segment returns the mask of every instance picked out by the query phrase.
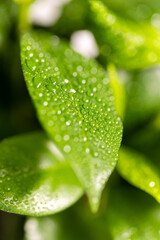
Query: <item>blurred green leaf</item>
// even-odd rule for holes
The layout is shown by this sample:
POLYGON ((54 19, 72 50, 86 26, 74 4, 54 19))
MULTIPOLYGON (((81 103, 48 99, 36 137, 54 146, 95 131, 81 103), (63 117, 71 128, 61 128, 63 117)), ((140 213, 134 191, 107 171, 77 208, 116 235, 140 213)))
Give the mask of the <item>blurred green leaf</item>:
MULTIPOLYGON (((118 16, 125 20, 126 21, 127 20, 137 22, 147 22, 147 25, 150 20, 152 24, 157 23, 157 26, 160 19, 160 4, 159 0, 152 0, 154 1, 146 0, 129 0, 131 1, 125 0, 102 0, 103 3, 112 11, 118 16)), ((89 10, 88 1, 84 0, 78 1, 80 0, 71 0, 73 1, 69 1, 69 3, 64 6, 61 17, 60 18, 52 28, 54 32, 55 33, 61 36, 69 37, 74 31, 85 29, 90 29, 91 25, 92 24, 87 21, 87 17, 89 14, 89 10)))
POLYGON ((153 68, 147 69, 137 73, 132 74, 128 79, 125 84, 126 94, 126 108, 125 121, 124 123, 127 130, 135 127, 142 124, 152 118, 159 112, 160 108, 160 81, 159 74, 160 76, 160 71, 159 67, 157 68, 153 68))
POLYGON ((122 18, 126 19, 124 20, 129 20, 127 19, 137 22, 146 22, 152 20, 153 20, 154 16, 158 15, 160 12, 160 4, 159 0, 128 0, 103 0, 104 3, 113 11, 122 18))
POLYGON ((123 187, 120 185, 110 191, 110 192, 108 201, 103 213, 96 215, 91 215, 82 203, 75 206, 69 210, 51 217, 39 218, 28 218, 25 225, 25 240, 30 240, 30 236, 36 236, 35 237, 41 236, 41 240, 78 240, 84 239, 91 240, 128 240, 155 240, 159 239, 160 208, 160 206, 144 193, 130 187, 123 187))
POLYGON ((94 217, 89 216, 85 219, 83 215, 85 209, 84 209, 82 205, 78 205, 81 209, 81 215, 75 208, 73 209, 70 208, 69 211, 63 211, 62 213, 52 216, 37 218, 28 218, 25 224, 25 235, 24 240, 30 240, 30 237, 34 235, 35 238, 42 237, 39 239, 44 240, 82 240, 80 239, 89 240, 105 240, 103 239, 111 240, 105 226, 102 221, 97 222, 96 218, 94 222, 94 217))
POLYGON ((107 69, 108 69, 109 77, 111 83, 111 87, 112 87, 115 99, 115 105, 117 112, 121 118, 121 119, 125 119, 124 118, 126 103, 126 96, 125 89, 123 85, 120 80, 119 76, 114 65, 112 64, 110 64, 107 69))
POLYGON ((152 24, 141 24, 137 25, 132 22, 127 22, 114 14, 100 1, 90 0, 90 5, 91 9, 90 18, 92 23, 90 25, 98 43, 100 46, 100 54, 106 57, 107 61, 115 63, 118 67, 130 70, 144 68, 160 62, 160 46, 159 42, 160 36, 160 30, 150 25, 152 24))
POLYGON ((10 30, 13 19, 14 14, 15 12, 14 5, 11 0, 6 0, 4 1, 0 1, 0 14, 1 18, 0 23, 0 53, 5 50, 6 44, 10 40, 9 37, 9 30, 10 30))
POLYGON ((113 240, 130 240, 128 239, 135 240, 155 240, 159 239, 160 234, 159 230, 160 222, 160 206, 148 196, 144 193, 132 188, 119 187, 119 188, 112 190, 110 194, 108 212, 107 210, 106 215, 107 224, 110 230, 113 240))
POLYGON ((120 151, 119 161, 117 167, 118 171, 123 178, 130 183, 139 188, 143 190, 151 195, 159 202, 160 202, 160 191, 159 172, 160 163, 159 165, 159 159, 152 161, 153 160, 146 157, 146 156, 140 153, 125 147, 122 147, 120 151))
POLYGON ((135 149, 135 150, 140 152, 147 156, 147 158, 151 159, 152 163, 156 166, 157 170, 159 169, 160 149, 160 130, 159 125, 160 127, 160 122, 155 124, 154 124, 155 122, 153 121, 146 127, 137 131, 129 137, 128 142, 127 140, 127 145, 131 148, 135 149))
POLYGON ((158 113, 151 123, 151 128, 152 126, 155 130, 160 131, 160 112, 158 112, 158 113))
POLYGON ((0 143, 0 209, 6 211, 27 215, 35 215, 33 216, 45 215, 58 212, 68 207, 78 200, 83 195, 83 189, 70 166, 65 162, 62 154, 57 149, 53 143, 41 132, 33 133, 11 138, 0 143))
POLYGON ((88 195, 92 210, 96 211, 98 207, 100 196, 106 182, 113 170, 116 164, 118 151, 120 146, 122 131, 122 125, 120 119, 117 115, 114 104, 113 92, 109 84, 109 81, 105 72, 95 61, 86 59, 69 48, 67 44, 61 43, 57 37, 46 34, 34 33, 24 35, 21 42, 22 51, 21 55, 23 71, 28 88, 37 110, 38 116, 42 125, 66 157, 72 166, 80 180, 84 185, 88 195))
POLYGON ((88 6, 88 1, 84 0, 78 1, 80 0, 71 0, 73 1, 69 1, 69 3, 64 6, 61 17, 60 18, 55 24, 52 28, 53 32, 61 36, 70 37, 71 34, 75 31, 83 29, 86 29, 86 25, 87 23, 86 21, 89 9, 88 6))
POLYGON ((15 2, 19 4, 29 4, 35 0, 12 0, 15 2))

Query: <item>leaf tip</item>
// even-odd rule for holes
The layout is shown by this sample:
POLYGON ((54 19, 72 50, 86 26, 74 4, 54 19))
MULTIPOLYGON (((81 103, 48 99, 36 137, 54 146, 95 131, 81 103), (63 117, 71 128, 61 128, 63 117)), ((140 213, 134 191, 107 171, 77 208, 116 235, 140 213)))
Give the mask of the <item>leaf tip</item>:
POLYGON ((90 208, 92 213, 95 214, 98 212, 100 204, 100 198, 98 197, 91 197, 90 199, 89 197, 89 202, 90 208))

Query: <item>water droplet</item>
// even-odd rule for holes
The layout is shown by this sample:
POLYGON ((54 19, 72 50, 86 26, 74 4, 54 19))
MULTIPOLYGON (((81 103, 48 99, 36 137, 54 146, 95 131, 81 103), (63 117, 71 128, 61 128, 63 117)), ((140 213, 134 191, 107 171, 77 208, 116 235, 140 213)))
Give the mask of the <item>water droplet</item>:
POLYGON ((70 120, 66 122, 67 127, 68 126, 72 123, 71 122, 70 120))
POLYGON ((149 183, 150 188, 151 187, 154 187, 155 185, 155 181, 154 183, 153 181, 149 183))
POLYGON ((70 89, 70 93, 76 93, 76 90, 74 89, 70 89))
POLYGON ((70 135, 66 135, 63 137, 64 141, 68 141, 70 137, 68 136, 70 135))
POLYGON ((67 153, 71 151, 71 147, 69 145, 65 145, 67 146, 64 146, 64 151, 67 153))
POLYGON ((90 151, 89 147, 88 149, 87 147, 85 151, 87 152, 85 153, 87 153, 91 152, 90 151))
POLYGON ((70 81, 67 79, 65 79, 64 82, 67 83, 70 81))
POLYGON ((49 105, 48 104, 48 102, 46 101, 42 104, 45 106, 49 105))
POLYGON ((95 152, 94 155, 96 158, 98 156, 98 152, 95 152))
POLYGON ((77 77, 77 72, 74 72, 73 75, 75 77, 77 77))

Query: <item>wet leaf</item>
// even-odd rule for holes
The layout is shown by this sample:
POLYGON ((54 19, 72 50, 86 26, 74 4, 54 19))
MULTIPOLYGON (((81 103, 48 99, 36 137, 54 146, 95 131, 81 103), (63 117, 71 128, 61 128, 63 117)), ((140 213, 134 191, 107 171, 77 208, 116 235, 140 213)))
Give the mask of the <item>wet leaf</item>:
POLYGON ((160 62, 160 46, 159 42, 160 36, 160 30, 148 24, 139 23, 138 25, 120 18, 113 13, 100 1, 90 0, 90 5, 91 9, 90 18, 92 22, 92 30, 100 46, 100 50, 101 54, 109 61, 115 63, 118 67, 130 70, 144 68, 160 62))
POLYGON ((117 167, 118 171, 123 178, 130 183, 139 188, 143 190, 151 195, 159 202, 160 202, 160 190, 159 173, 159 169, 160 165, 159 162, 159 158, 155 159, 149 158, 147 157, 143 154, 130 149, 125 147, 122 147, 120 151, 119 161, 117 167))
POLYGON ((64 154, 87 191, 93 212, 97 210, 101 193, 107 180, 112 172, 117 162, 117 156, 120 145, 122 132, 122 127, 120 119, 117 115, 114 104, 113 90, 110 86, 108 78, 105 71, 93 60, 88 60, 76 53, 65 44, 61 42, 56 36, 52 36, 48 34, 37 32, 38 33, 26 34, 22 37, 21 45, 22 51, 21 56, 22 62, 22 66, 26 82, 31 96, 35 105, 39 119, 43 127, 47 131, 58 147, 64 154))
POLYGON ((69 165, 65 162, 62 154, 57 150, 55 146, 46 136, 46 135, 40 132, 35 132, 37 133, 28 134, 15 137, 5 140, 0 143, 0 209, 6 211, 27 215, 35 215, 33 216, 45 215, 58 212, 68 207, 78 200, 83 195, 83 189, 75 174, 69 165))

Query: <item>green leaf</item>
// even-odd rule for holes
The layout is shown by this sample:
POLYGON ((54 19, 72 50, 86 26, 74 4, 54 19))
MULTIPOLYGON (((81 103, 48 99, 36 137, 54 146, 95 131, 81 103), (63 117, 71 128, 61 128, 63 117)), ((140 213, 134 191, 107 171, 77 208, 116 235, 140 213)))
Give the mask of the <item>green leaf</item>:
POLYGON ((160 203, 160 193, 159 172, 159 159, 154 159, 152 162, 152 159, 148 158, 144 155, 128 148, 127 148, 122 147, 120 151, 119 161, 117 165, 118 172, 119 172, 122 177, 130 183, 139 188, 143 190, 151 195, 160 203))
POLYGON ((108 69, 107 67, 109 74, 109 78, 111 83, 111 87, 112 87, 115 99, 115 105, 117 112, 121 118, 121 119, 125 119, 124 118, 126 103, 126 95, 124 87, 121 82, 118 74, 117 73, 115 66, 113 64, 109 64, 108 69))
POLYGON ((37 133, 28 134, 11 138, 0 143, 0 209, 9 212, 36 216, 49 214, 58 212, 68 207, 78 200, 83 195, 83 189, 72 169, 64 160, 63 155, 58 151, 53 143, 41 132, 35 132, 37 133))
POLYGON ((155 18, 158 17, 158 15, 153 15, 158 13, 159 15, 160 11, 160 4, 159 0, 128 0, 103 0, 104 3, 113 11, 122 18, 126 20, 131 20, 137 22, 145 22, 149 21, 153 22, 153 19, 157 19, 155 18))
POLYGON ((99 215, 94 215, 88 212, 88 209, 81 202, 72 208, 59 214, 50 217, 40 218, 28 218, 25 224, 25 240, 30 240, 31 233, 37 236, 41 236, 41 240, 57 240, 61 239, 66 240, 79 240, 83 239, 92 240, 130 240, 148 240, 159 239, 160 210, 160 206, 151 198, 144 193, 136 189, 129 187, 125 187, 120 186, 112 188, 107 203, 99 215), (72 220, 72 226, 69 224, 72 220))
POLYGON ((93 212, 97 210, 101 193, 107 180, 112 172, 117 162, 117 156, 120 145, 122 132, 122 124, 115 110, 113 92, 111 88, 105 71, 93 60, 88 60, 76 53, 66 44, 61 42, 57 37, 48 34, 40 33, 25 34, 21 41, 21 52, 22 66, 26 82, 31 96, 35 105, 39 119, 43 127, 47 131, 58 147, 64 154, 87 191, 93 212))
POLYGON ((150 66, 159 62, 160 62, 160 46, 159 42, 160 36, 160 30, 146 23, 146 24, 141 23, 138 25, 133 22, 127 22, 114 14, 100 1, 90 0, 89 2, 91 7, 90 20, 92 23, 92 30, 100 47, 100 51, 103 56, 107 58, 108 61, 115 63, 118 67, 128 69, 128 70, 135 69, 139 69, 150 66))

